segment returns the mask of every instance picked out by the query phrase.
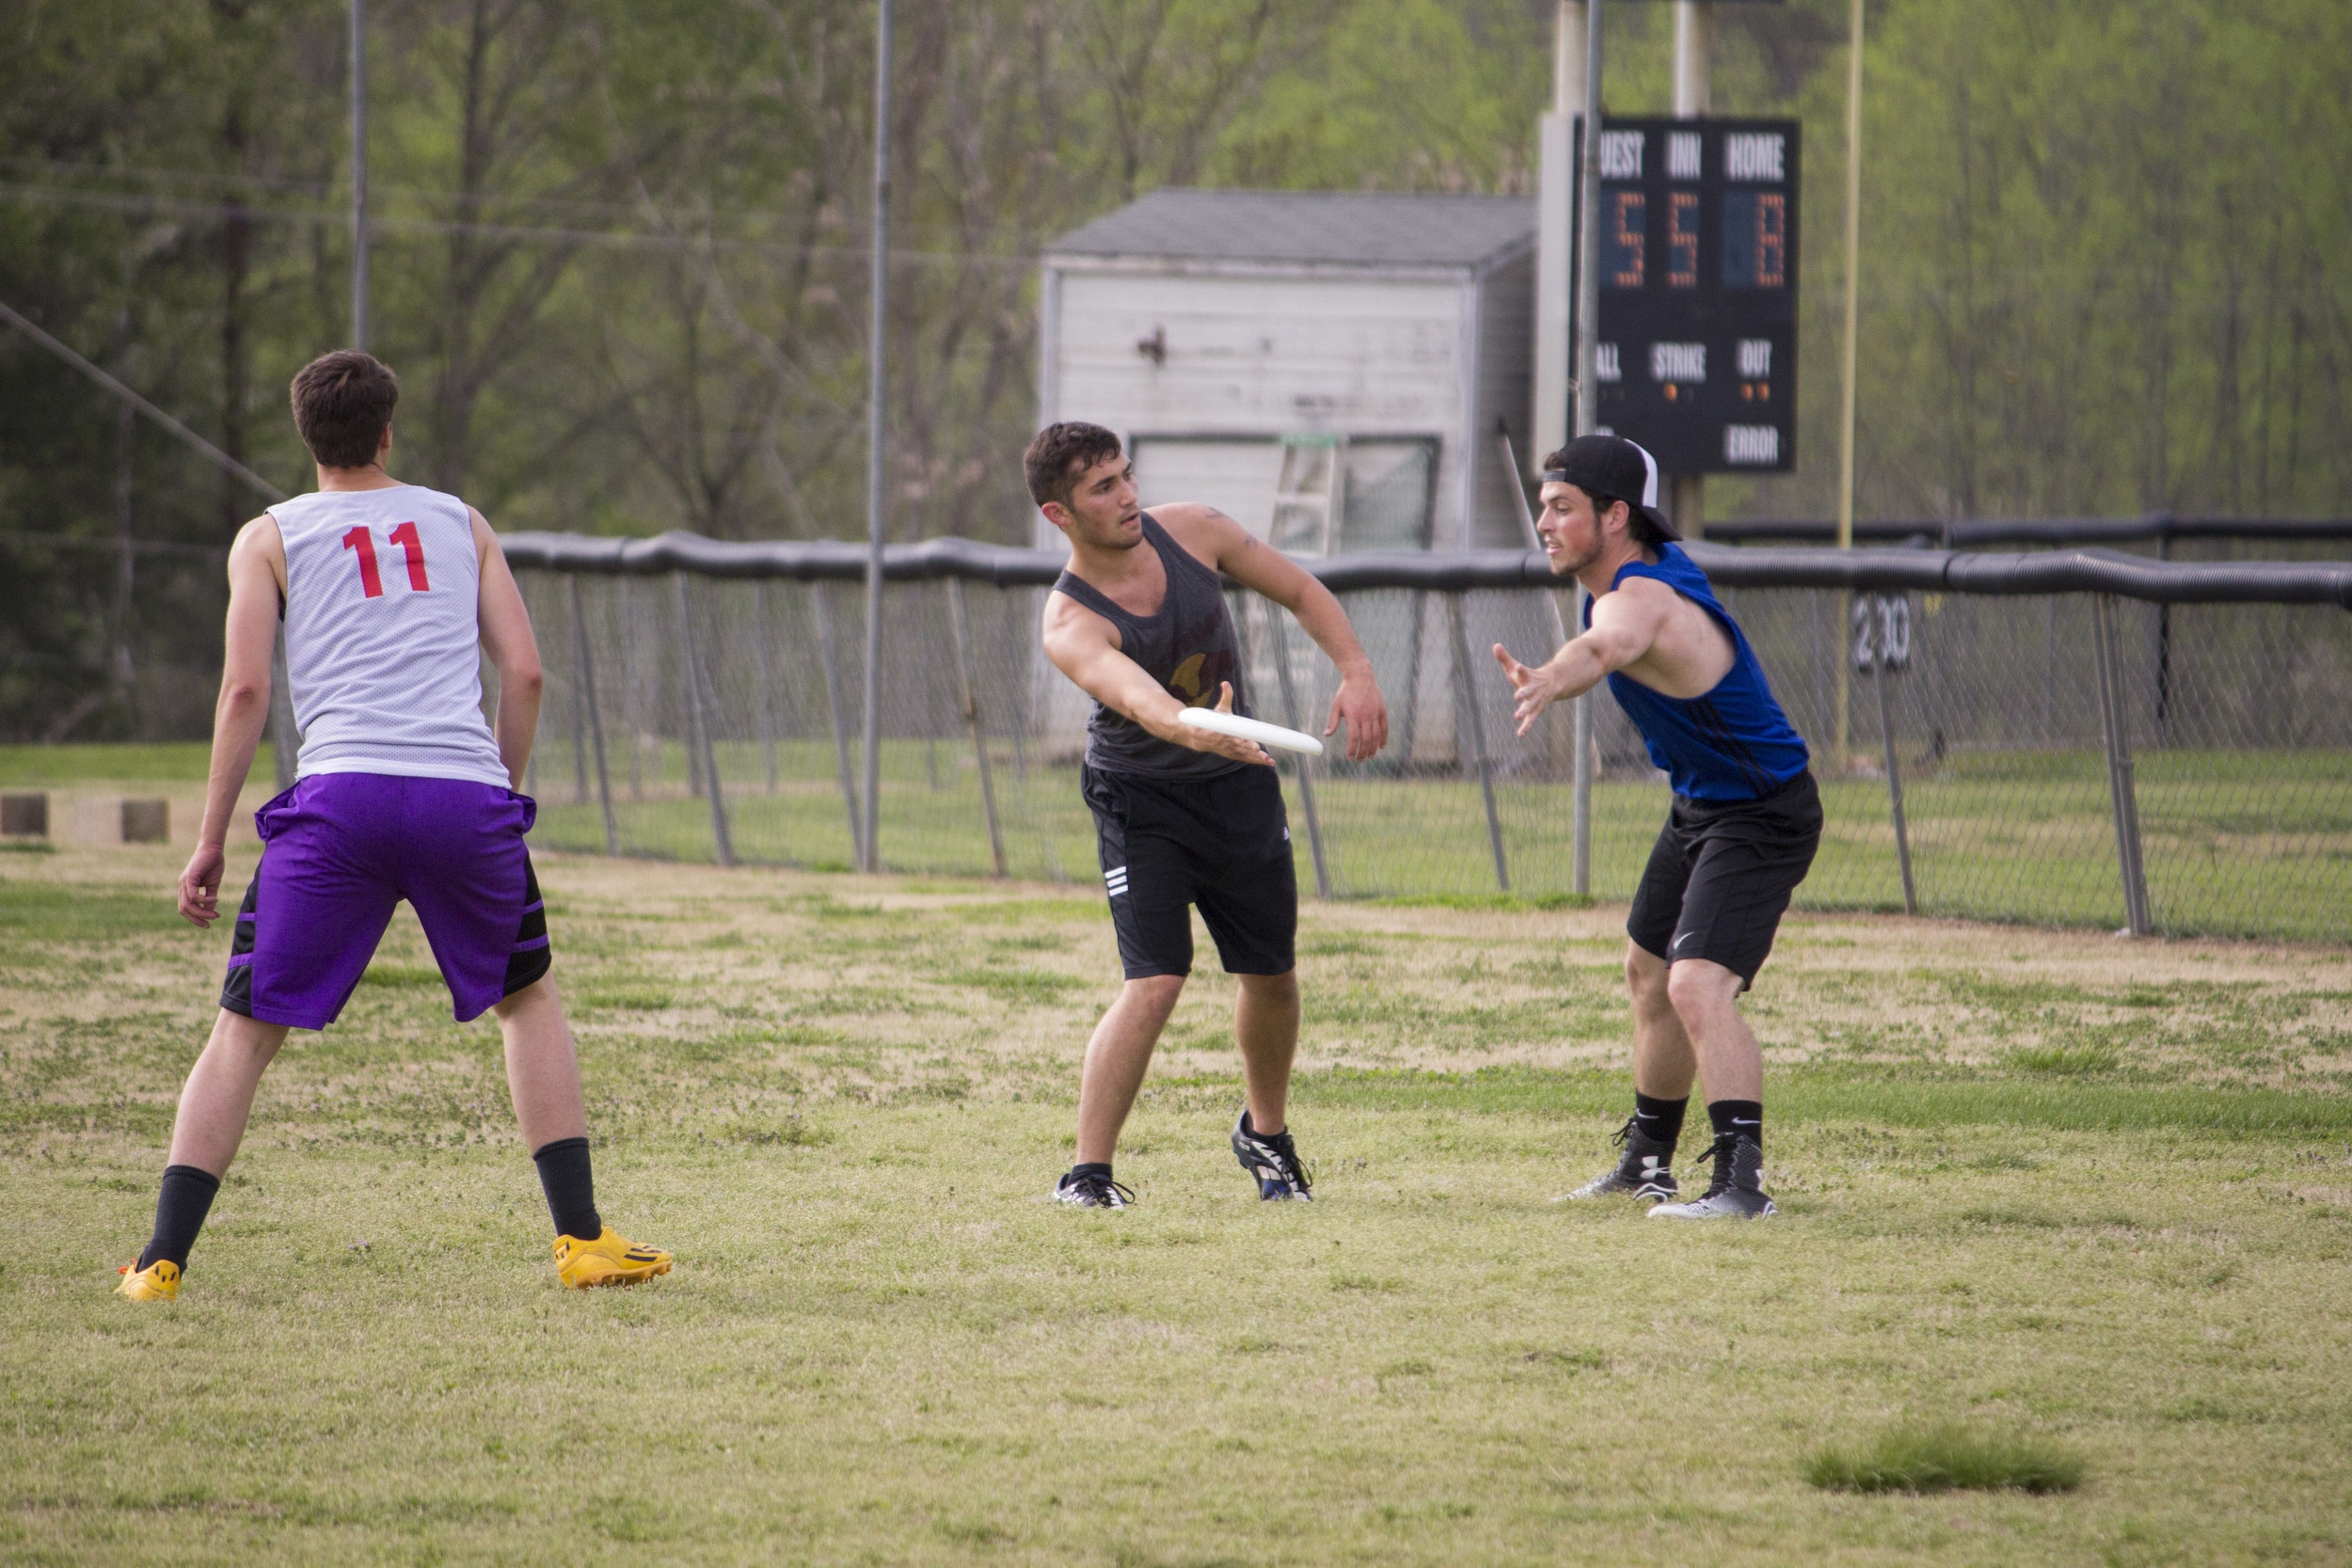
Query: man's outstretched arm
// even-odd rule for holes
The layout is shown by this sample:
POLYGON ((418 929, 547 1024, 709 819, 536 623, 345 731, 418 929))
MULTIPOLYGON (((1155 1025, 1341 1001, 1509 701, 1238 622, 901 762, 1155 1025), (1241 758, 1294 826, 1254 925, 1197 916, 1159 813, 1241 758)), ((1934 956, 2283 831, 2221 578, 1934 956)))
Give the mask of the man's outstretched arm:
MULTIPOLYGON (((1043 647, 1056 667, 1097 702, 1133 720, 1154 736, 1189 749, 1216 753, 1238 761, 1272 767, 1272 759, 1253 742, 1181 723, 1184 705, 1113 643, 1110 623, 1060 594, 1049 594, 1042 627, 1043 647)), ((1223 682, 1217 708, 1232 711, 1232 684, 1223 682)))
POLYGON ((268 720, 273 686, 273 664, 283 583, 283 546, 274 518, 265 514, 246 524, 232 546, 228 563, 230 592, 226 625, 224 671, 216 709, 204 812, 194 852, 178 883, 179 911, 191 922, 207 928, 218 915, 217 894, 225 868, 225 837, 268 720))
POLYGON ((1519 736, 1527 735, 1539 715, 1551 703, 1582 695, 1611 673, 1640 660, 1648 651, 1673 606, 1674 591, 1646 579, 1634 578, 1594 601, 1591 627, 1567 642, 1544 665, 1533 669, 1520 663, 1499 642, 1492 652, 1516 691, 1515 717, 1519 736))
POLYGON ((1251 535, 1237 521, 1209 506, 1163 507, 1155 513, 1165 527, 1179 528, 1213 547, 1216 565, 1225 575, 1288 610, 1336 666, 1342 677, 1322 734, 1331 736, 1344 720, 1348 728, 1346 754, 1349 761, 1365 761, 1386 746, 1388 724, 1386 709, 1371 662, 1335 594, 1295 562, 1251 535))

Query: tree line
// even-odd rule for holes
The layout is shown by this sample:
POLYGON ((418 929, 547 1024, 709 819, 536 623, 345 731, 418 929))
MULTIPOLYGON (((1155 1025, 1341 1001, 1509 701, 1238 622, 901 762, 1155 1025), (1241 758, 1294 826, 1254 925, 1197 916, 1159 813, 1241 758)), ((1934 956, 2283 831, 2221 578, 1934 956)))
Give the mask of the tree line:
MULTIPOLYGON (((372 344, 404 377, 397 472, 472 499, 501 527, 755 537, 863 533, 872 0, 374 0, 370 8, 372 344)), ((2186 510, 2340 515, 2352 492, 2345 419, 2352 319, 2345 204, 2352 126, 2332 72, 2352 52, 2352 12, 2331 1, 1873 0, 1867 64, 1860 467, 1862 515, 1924 517, 2186 510)), ((1161 183, 1532 193, 1534 119, 1550 91, 1550 0, 898 0, 888 388, 891 533, 1025 536, 1017 453, 1035 414, 1035 255, 1051 237, 1161 183)), ((282 400, 293 370, 349 336, 347 8, 340 0, 21 0, 0 14, 0 298, 289 491, 310 483, 282 400)), ((262 503, 14 332, 0 342, 0 732, 24 737, 202 733, 220 594, 215 550, 262 503), (58 541, 132 537, 136 558, 58 541)), ((1801 471, 1713 483, 1714 515, 1827 515, 1833 501, 1845 24, 1842 0, 1720 8, 1715 108, 1806 121, 1801 471)), ((1671 8, 1623 2, 1611 13, 1607 108, 1659 113, 1670 101, 1671 8)))

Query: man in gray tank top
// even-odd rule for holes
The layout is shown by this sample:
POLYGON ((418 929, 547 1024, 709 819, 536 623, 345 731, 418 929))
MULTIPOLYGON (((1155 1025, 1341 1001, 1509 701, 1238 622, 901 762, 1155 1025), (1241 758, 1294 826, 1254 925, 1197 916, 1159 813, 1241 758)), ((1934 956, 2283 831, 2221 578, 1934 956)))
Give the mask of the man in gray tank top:
POLYGON ((1042 645, 1057 668, 1095 700, 1082 771, 1124 971, 1125 986, 1090 1037, 1082 1076, 1076 1163, 1056 1186, 1057 1198, 1077 1207, 1122 1208, 1133 1196, 1112 1178, 1115 1145, 1193 962, 1189 906, 1197 906, 1238 987, 1235 1023, 1248 1101, 1231 1139, 1234 1152, 1267 1201, 1311 1196, 1286 1123, 1286 1096, 1300 1016, 1294 954, 1297 887, 1282 799, 1271 758, 1254 743, 1179 722, 1188 705, 1247 714, 1243 649, 1223 597, 1220 573, 1289 610, 1338 666, 1342 678, 1324 734, 1346 724, 1349 761, 1371 758, 1387 741, 1387 712, 1369 661, 1336 598, 1309 573, 1214 508, 1183 502, 1142 513, 1129 462, 1115 434, 1093 424, 1057 423, 1038 434, 1024 457, 1028 487, 1042 515, 1068 536, 1072 554, 1042 615, 1042 645))

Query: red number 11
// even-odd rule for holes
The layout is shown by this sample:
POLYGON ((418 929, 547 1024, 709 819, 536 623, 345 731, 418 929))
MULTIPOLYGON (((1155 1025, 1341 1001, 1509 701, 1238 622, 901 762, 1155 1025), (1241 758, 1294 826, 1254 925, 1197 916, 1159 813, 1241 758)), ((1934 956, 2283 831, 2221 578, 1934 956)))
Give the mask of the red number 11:
POLYGON ((418 526, 415 521, 406 521, 393 529, 389 536, 390 542, 401 546, 405 554, 410 587, 413 592, 428 592, 429 588, 423 550, 418 526))
POLYGON ((357 550, 364 598, 381 597, 383 590, 371 531, 366 526, 356 526, 341 537, 343 547, 357 550))
MULTIPOLYGON (((343 547, 357 551, 364 598, 381 597, 383 587, 371 531, 365 526, 356 526, 341 537, 343 547)), ((430 590, 421 536, 416 522, 407 521, 391 530, 389 540, 404 551, 411 591, 420 592, 430 590)))

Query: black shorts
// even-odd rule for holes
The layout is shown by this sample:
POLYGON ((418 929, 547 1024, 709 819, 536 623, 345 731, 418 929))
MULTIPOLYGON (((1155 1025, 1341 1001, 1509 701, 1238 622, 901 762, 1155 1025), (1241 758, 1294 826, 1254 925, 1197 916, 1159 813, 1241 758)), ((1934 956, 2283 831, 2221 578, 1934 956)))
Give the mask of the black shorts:
POLYGON ((1627 927, 1631 942, 1668 961, 1699 958, 1720 964, 1751 984, 1771 952, 1779 921, 1816 856, 1823 820, 1817 784, 1808 769, 1760 800, 1728 802, 1702 801, 1677 795, 1635 893, 1627 927))
POLYGON ((1099 852, 1125 978, 1190 974, 1194 951, 1187 905, 1198 905, 1227 973, 1273 975, 1294 970, 1297 907, 1295 872, 1279 781, 1271 768, 1246 766, 1203 780, 1173 780, 1082 768, 1082 791, 1097 823, 1099 852))

